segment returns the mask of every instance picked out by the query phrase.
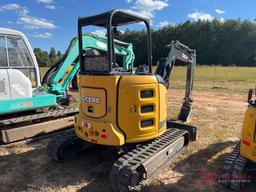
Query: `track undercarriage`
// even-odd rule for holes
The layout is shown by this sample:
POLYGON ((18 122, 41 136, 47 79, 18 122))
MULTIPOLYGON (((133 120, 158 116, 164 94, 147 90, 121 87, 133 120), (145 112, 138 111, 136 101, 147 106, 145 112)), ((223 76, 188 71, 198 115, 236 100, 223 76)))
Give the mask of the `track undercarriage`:
MULTIPOLYGON (((191 140, 196 140, 196 127, 172 122, 167 122, 168 129, 162 136, 151 141, 137 144, 130 144, 119 148, 119 155, 112 166, 109 176, 110 183, 114 188, 123 191, 140 191, 147 180, 166 165, 178 155, 191 140)), ((58 161, 60 161, 72 158, 82 153, 92 149, 93 144, 84 141, 75 136, 75 132, 68 132, 66 135, 51 141, 48 146, 48 151, 52 158, 58 161)))
POLYGON ((239 142, 233 151, 228 157, 225 162, 224 165, 223 173, 220 179, 220 182, 227 187, 232 189, 236 191, 242 191, 251 192, 255 191, 256 185, 256 168, 255 163, 252 162, 244 157, 240 154, 240 144, 239 142))
POLYGON ((38 113, 26 112, 26 114, 22 113, 13 115, 12 117, 8 116, 7 118, 1 117, 0 122, 0 142, 5 144, 14 142, 26 139, 36 137, 40 137, 50 133, 65 129, 72 128, 74 123, 74 115, 80 111, 77 109, 71 108, 69 109, 54 109, 43 112, 38 113))

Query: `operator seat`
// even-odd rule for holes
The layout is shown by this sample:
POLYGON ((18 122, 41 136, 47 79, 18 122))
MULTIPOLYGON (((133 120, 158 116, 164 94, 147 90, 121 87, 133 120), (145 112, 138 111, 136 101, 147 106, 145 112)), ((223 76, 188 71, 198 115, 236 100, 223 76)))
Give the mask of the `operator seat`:
POLYGON ((86 57, 91 57, 100 56, 100 52, 98 50, 94 49, 90 49, 85 51, 84 49, 84 54, 82 54, 86 57))
POLYGON ((144 65, 139 65, 136 70, 135 73, 135 74, 140 75, 145 75, 149 74, 149 70, 148 65, 147 67, 144 63, 144 65))

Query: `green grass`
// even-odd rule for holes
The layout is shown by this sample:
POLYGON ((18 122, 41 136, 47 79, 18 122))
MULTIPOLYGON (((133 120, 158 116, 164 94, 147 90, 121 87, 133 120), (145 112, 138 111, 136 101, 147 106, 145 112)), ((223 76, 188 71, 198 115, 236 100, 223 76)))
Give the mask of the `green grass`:
MULTIPOLYGON (((234 92, 247 92, 249 88, 254 88, 256 80, 256 67, 237 67, 205 66, 197 66, 195 70, 194 89, 199 90, 208 90, 234 92)), ((186 67, 175 67, 171 75, 171 81, 170 79, 171 88, 184 88, 186 75, 186 67)))
MULTIPOLYGON (((194 89, 197 90, 207 90, 231 92, 243 92, 243 93, 247 92, 249 88, 254 88, 256 80, 256 67, 232 67, 210 66, 197 66, 195 70, 194 89)), ((170 84, 171 88, 179 89, 183 89, 185 85, 186 73, 186 67, 175 67, 171 75, 170 84)), ((41 76, 42 78, 44 74, 48 68, 43 67, 44 68, 40 68, 41 76)), ((154 67, 153 70, 154 71, 156 67, 154 67)))

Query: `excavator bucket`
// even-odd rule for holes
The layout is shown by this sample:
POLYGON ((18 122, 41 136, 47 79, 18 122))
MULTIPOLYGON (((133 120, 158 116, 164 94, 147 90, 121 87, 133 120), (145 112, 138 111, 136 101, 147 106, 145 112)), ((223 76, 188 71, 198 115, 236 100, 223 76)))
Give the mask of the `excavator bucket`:
POLYGON ((178 121, 179 120, 183 122, 189 122, 191 120, 192 114, 192 107, 190 106, 182 106, 179 113, 178 117, 178 121))

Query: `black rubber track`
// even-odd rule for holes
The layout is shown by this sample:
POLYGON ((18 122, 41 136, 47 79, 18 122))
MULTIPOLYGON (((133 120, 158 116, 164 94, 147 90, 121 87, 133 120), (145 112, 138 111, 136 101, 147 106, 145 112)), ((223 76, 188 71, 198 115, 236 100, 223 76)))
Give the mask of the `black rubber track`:
MULTIPOLYGON (((164 162, 154 167, 144 167, 143 164, 144 162, 149 161, 152 156, 161 151, 166 147, 170 145, 179 139, 186 136, 184 145, 188 145, 188 132, 180 129, 170 128, 160 137, 152 141, 145 144, 140 144, 134 149, 127 153, 121 157, 113 164, 109 177, 113 187, 121 191, 141 191, 143 186, 144 181, 153 176, 155 172, 162 168, 166 163, 175 156, 171 156, 164 162)), ((174 150, 176 155, 179 152, 174 150)))
POLYGON ((88 148, 92 146, 94 144, 88 143, 82 140, 75 135, 74 129, 67 131, 66 132, 61 134, 56 137, 51 141, 48 143, 47 150, 50 156, 56 161, 61 161, 71 159, 76 157, 83 151, 88 148))
POLYGON ((240 154, 240 141, 236 146, 232 153, 229 155, 224 164, 223 173, 220 179, 221 184, 236 191, 240 191, 253 192, 256 187, 255 179, 256 171, 256 167, 255 163, 252 162, 247 159, 240 154), (251 172, 252 170, 254 174, 247 174, 251 172))
POLYGON ((223 185, 228 188, 230 188, 230 179, 232 175, 232 171, 234 168, 235 163, 237 158, 239 157, 240 153, 240 142, 239 142, 234 149, 232 153, 230 153, 226 160, 225 159, 224 166, 222 172, 222 174, 219 180, 220 180, 219 182, 223 185))

